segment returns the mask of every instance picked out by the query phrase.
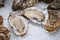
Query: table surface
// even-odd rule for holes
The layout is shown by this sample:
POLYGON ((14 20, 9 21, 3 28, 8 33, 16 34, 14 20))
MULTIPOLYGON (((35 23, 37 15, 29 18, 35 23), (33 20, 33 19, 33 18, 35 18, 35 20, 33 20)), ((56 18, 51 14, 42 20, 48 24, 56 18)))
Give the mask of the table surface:
MULTIPOLYGON (((0 15, 2 15, 4 19, 4 23, 3 23, 5 27, 9 29, 11 32, 11 36, 10 40, 60 40, 60 30, 59 32, 60 29, 56 30, 58 31, 54 33, 50 33, 46 32, 45 28, 44 30, 44 25, 40 24, 42 25, 35 24, 31 22, 29 23, 29 27, 27 32, 26 35, 22 36, 24 37, 19 37, 17 36, 13 33, 11 28, 8 22, 8 17, 10 12, 12 12, 11 6, 12 4, 12 0, 6 0, 5 3, 5 7, 1 8, 0 9, 0 15)), ((48 5, 42 2, 36 5, 38 8, 42 8, 42 9, 47 7, 48 5)))

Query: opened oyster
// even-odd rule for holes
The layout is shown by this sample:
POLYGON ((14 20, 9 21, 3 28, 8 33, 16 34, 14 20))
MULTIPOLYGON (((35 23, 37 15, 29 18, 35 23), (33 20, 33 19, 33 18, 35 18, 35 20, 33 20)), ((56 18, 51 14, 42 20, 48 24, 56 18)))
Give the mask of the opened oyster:
POLYGON ((28 8, 23 11, 22 16, 23 16, 28 19, 35 23, 38 23, 39 24, 44 22, 45 20, 45 14, 39 9, 35 7, 30 7, 32 8, 28 8))
POLYGON ((27 30, 27 26, 28 24, 27 20, 24 20, 26 19, 22 17, 12 13, 12 14, 9 15, 9 22, 12 27, 13 31, 17 36, 21 36, 25 34, 27 30))
POLYGON ((49 4, 48 8, 46 9, 56 10, 60 10, 60 0, 57 0, 49 4))
POLYGON ((10 40, 10 32, 7 28, 3 27, 3 19, 1 15, 0 16, 0 40, 10 40))
POLYGON ((15 0, 13 1, 12 10, 14 11, 18 10, 22 10, 28 7, 34 6, 34 5, 38 3, 38 0, 15 0))
POLYGON ((0 0, 0 7, 3 7, 4 5, 4 0, 0 0))
POLYGON ((59 13, 56 11, 50 10, 49 12, 48 10, 49 16, 49 17, 46 24, 45 25, 45 29, 49 32, 56 32, 57 28, 58 29, 60 25, 60 15, 59 17, 60 14, 60 13, 59 13))

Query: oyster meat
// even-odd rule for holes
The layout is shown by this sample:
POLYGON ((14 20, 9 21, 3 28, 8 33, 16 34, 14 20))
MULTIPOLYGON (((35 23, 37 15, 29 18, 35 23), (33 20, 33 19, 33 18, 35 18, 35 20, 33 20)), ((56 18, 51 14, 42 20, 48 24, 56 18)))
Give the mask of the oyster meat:
POLYGON ((27 30, 27 24, 28 24, 27 20, 24 20, 26 19, 22 17, 15 14, 10 14, 9 17, 9 22, 12 27, 13 31, 17 36, 21 36, 25 34, 27 30))
POLYGON ((14 11, 18 10, 22 10, 28 7, 31 7, 38 3, 38 0, 13 0, 12 10, 14 11))
POLYGON ((0 16, 0 40, 10 40, 10 32, 7 28, 3 27, 3 19, 1 15, 0 16))
POLYGON ((60 24, 60 16, 59 18, 60 13, 56 11, 50 10, 48 11, 49 17, 46 23, 44 28, 49 32, 57 32, 55 31, 59 28, 60 24))
POLYGON ((60 0, 57 0, 49 4, 48 8, 46 9, 56 10, 60 10, 60 0))
POLYGON ((45 18, 45 16, 41 11, 28 9, 26 10, 24 10, 22 14, 22 16, 32 21, 32 22, 40 24, 40 22, 44 22, 45 18))
POLYGON ((0 7, 4 7, 4 0, 0 0, 0 7))

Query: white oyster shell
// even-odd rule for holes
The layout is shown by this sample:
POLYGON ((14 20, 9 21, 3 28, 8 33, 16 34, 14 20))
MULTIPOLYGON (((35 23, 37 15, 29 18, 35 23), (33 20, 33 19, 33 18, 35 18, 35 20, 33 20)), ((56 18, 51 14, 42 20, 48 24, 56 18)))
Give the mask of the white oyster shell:
POLYGON ((45 24, 45 23, 48 18, 47 17, 49 16, 45 16, 49 14, 45 11, 47 10, 43 10, 36 7, 30 7, 32 8, 28 8, 23 11, 22 16, 23 16, 31 20, 32 22, 40 24, 42 23, 45 24))
POLYGON ((21 16, 16 15, 14 14, 10 14, 9 18, 9 22, 12 27, 15 34, 19 36, 21 36, 25 34, 27 30, 28 25, 27 27, 28 23, 27 20, 21 16))

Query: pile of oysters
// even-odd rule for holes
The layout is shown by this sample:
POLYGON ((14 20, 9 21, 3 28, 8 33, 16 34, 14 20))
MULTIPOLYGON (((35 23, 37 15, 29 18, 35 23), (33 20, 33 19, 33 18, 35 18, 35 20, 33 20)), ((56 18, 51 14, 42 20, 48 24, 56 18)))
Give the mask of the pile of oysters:
MULTIPOLYGON (((45 29, 49 32, 56 32, 60 26, 60 11, 59 13, 60 9, 60 0, 13 0, 12 7, 12 11, 22 10, 21 11, 20 13, 12 12, 11 11, 8 18, 9 24, 10 24, 13 31, 15 35, 20 36, 22 36, 27 33, 29 21, 30 21, 37 24, 43 24, 45 29), (48 4, 49 4, 47 8, 47 10, 45 9, 41 9, 34 6, 36 5, 40 2, 42 1, 48 4), (47 17, 47 15, 48 15, 48 16, 47 17)), ((9 40, 10 38, 10 31, 6 28, 3 26, 3 19, 1 15, 0 18, 0 40, 9 40)), ((0 0, 0 7, 3 6, 4 6, 4 0, 0 0)))
POLYGON ((60 26, 60 21, 59 20, 60 20, 60 16, 59 15, 60 15, 59 9, 60 10, 60 0, 15 0, 13 1, 12 9, 13 11, 16 11, 16 10, 22 10, 22 12, 17 15, 15 13, 11 13, 9 17, 9 22, 13 29, 14 33, 17 35, 20 35, 18 34, 20 32, 22 31, 22 34, 21 35, 25 34, 26 30, 24 31, 25 28, 26 27, 27 30, 27 25, 29 22, 28 20, 31 20, 33 22, 38 24, 43 24, 45 29, 49 32, 55 32, 59 27, 60 26), (46 11, 46 9, 44 10, 43 9, 40 9, 34 6, 38 3, 42 1, 48 4, 49 4, 47 8, 47 13, 43 12, 46 11), (21 20, 24 20, 24 19, 21 19, 20 17, 22 17, 25 18, 25 20, 27 20, 27 21, 24 22, 24 21, 21 20), (20 24, 20 25, 18 25, 19 23, 18 21, 20 20, 20 21, 22 21, 20 24), (15 22, 18 23, 15 25, 15 22), (21 26, 20 29, 19 29, 19 26, 21 26), (27 22, 27 24, 24 23, 27 22), (17 26, 16 29, 15 26, 17 26), (47 17, 46 15, 48 15, 47 17), (17 16, 19 16, 19 18, 17 16), (16 31, 14 31, 15 29, 16 31), (12 19, 14 19, 12 20, 12 19), (17 20, 19 20, 17 21, 17 20), (14 22, 14 21, 16 21, 14 22), (18 30, 20 30, 18 31, 18 30), (17 17, 17 18, 16 17, 17 17), (16 18, 16 19, 15 18, 16 18), (22 23, 22 24, 21 24, 22 23), (24 26, 24 27, 23 27, 24 26), (18 32, 18 33, 17 33, 18 32))
POLYGON ((21 36, 27 32, 29 21, 30 21, 37 24, 43 24, 45 29, 49 32, 52 33, 57 31, 60 26, 60 12, 55 10, 48 10, 48 13, 45 9, 44 11, 41 9, 36 8, 38 7, 29 7, 31 8, 27 8, 20 13, 18 14, 14 12, 11 12, 8 19, 10 24, 12 28, 14 33, 19 36, 20 35, 21 36), (45 13, 45 11, 46 11, 46 12, 45 13), (49 16, 46 16, 47 15, 49 16))
POLYGON ((46 23, 47 16, 46 16, 44 12, 43 12, 39 9, 35 7, 30 7, 32 8, 28 8, 24 10, 20 13, 18 14, 14 12, 11 12, 8 18, 9 22, 9 23, 11 26, 14 33, 18 36, 24 36, 22 35, 26 34, 28 27, 29 21, 30 21, 37 24, 42 24, 46 23))

